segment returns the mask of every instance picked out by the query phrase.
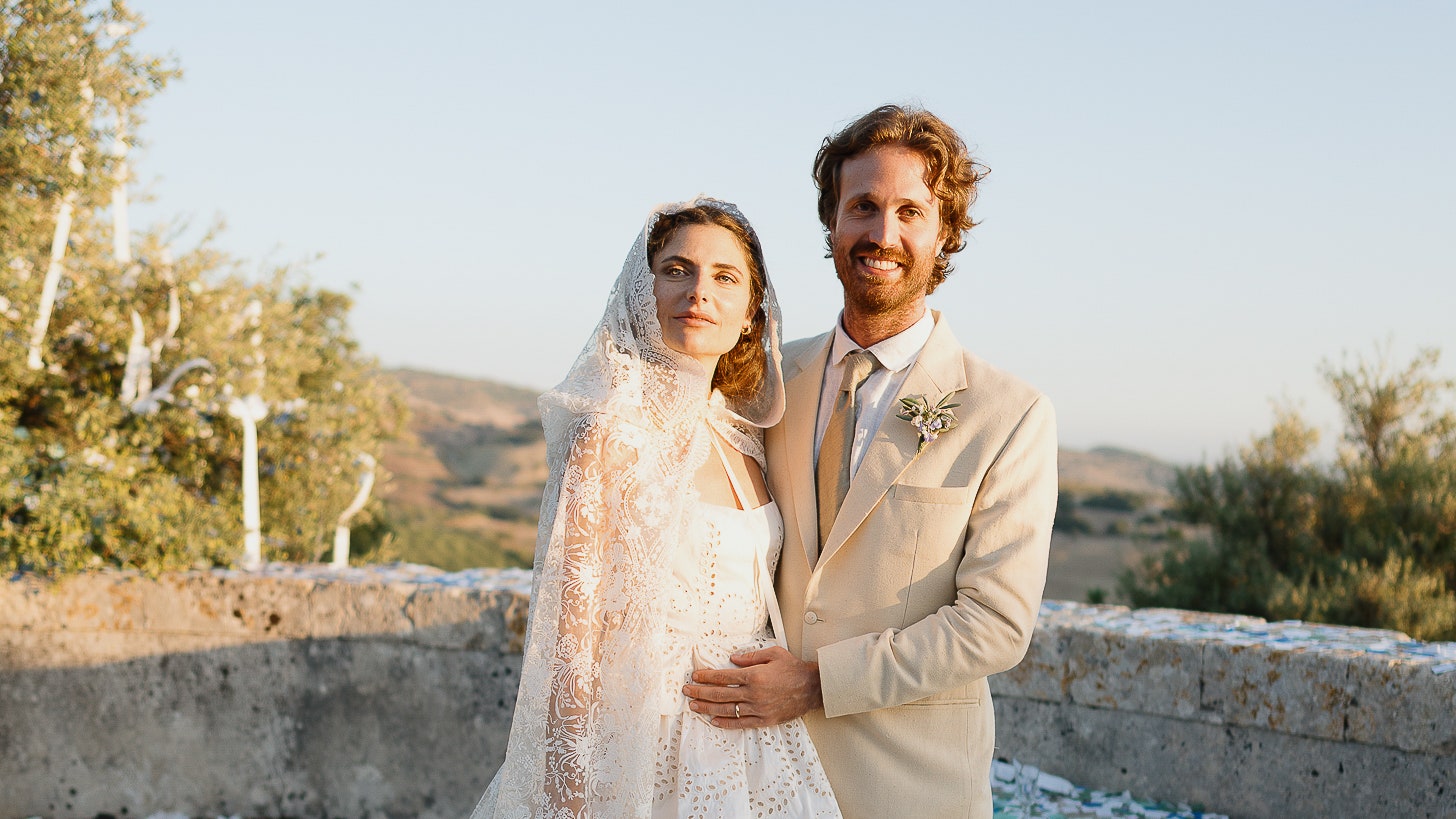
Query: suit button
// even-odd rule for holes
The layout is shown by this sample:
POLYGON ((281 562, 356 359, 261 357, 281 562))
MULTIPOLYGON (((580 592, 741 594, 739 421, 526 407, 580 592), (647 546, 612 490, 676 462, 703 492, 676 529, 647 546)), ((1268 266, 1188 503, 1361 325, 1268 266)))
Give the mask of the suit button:
POLYGON ((812 625, 818 622, 818 617, 816 613, 812 611, 807 611, 804 615, 803 619, 806 624, 812 625))

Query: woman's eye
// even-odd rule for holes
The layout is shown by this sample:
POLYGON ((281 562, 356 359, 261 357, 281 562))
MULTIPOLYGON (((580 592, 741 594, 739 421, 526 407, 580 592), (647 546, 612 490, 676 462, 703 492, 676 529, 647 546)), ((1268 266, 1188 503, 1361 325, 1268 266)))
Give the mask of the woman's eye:
POLYGON ((721 273, 716 277, 718 281, 727 284, 735 284, 739 281, 737 277, 728 273, 721 273))

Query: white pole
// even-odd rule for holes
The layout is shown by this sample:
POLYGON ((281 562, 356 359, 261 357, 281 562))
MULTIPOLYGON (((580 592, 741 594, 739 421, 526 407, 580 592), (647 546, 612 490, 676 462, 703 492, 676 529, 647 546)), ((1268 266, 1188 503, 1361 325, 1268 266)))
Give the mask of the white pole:
POLYGON ((125 266, 131 263, 132 259, 130 244, 127 189, 128 173, 126 158, 129 148, 126 131, 127 120, 124 112, 119 106, 115 113, 115 124, 116 132, 111 151, 116 160, 113 176, 112 203, 114 256, 119 265, 125 266))
POLYGON ((261 522, 259 496, 256 423, 266 417, 267 407, 257 394, 252 394, 243 399, 234 398, 229 404, 229 414, 241 421, 244 433, 243 466, 243 496, 244 554, 242 565, 246 568, 255 568, 261 565, 261 522))
POLYGON ((150 381, 151 353, 145 342, 145 332, 142 320, 137 311, 131 310, 131 321, 133 330, 126 359, 123 379, 118 400, 129 407, 140 397, 147 395, 151 388, 150 381), (143 379, 147 383, 143 387, 143 379))
MULTIPOLYGON (((62 263, 69 237, 77 193, 74 189, 63 195, 58 211, 48 267, 44 281, 37 317, 32 330, 27 365, 32 370, 44 369, 42 349, 51 316, 62 271, 62 263)), ((72 173, 78 177, 85 171, 81 159, 81 147, 77 145, 71 149, 68 165, 72 173)))
POLYGON ((352 502, 340 515, 337 523, 334 541, 333 566, 337 568, 343 568, 348 566, 350 547, 350 535, 349 520, 361 510, 367 501, 375 481, 376 460, 370 454, 362 453, 357 461, 364 466, 365 472, 360 476, 358 492, 352 502))
MULTIPOLYGON (((77 192, 74 188, 63 195, 58 211, 50 257, 36 320, 34 324, 28 354, 27 366, 33 370, 44 369, 42 349, 52 312, 62 270, 62 263, 71 227, 77 192)), ((84 170, 81 144, 76 144, 71 150, 68 160, 68 168, 75 177, 78 185, 84 170)), ((94 99, 94 93, 89 83, 83 80, 80 89, 82 98, 88 106, 94 99)))

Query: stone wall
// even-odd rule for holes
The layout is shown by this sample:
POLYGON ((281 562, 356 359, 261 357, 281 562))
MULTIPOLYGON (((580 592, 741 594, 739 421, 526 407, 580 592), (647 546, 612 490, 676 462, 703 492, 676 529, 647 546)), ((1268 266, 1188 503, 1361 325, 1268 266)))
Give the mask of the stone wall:
MULTIPOLYGON (((150 579, 122 574, 88 575, 53 584, 27 578, 0 584, 0 817, 143 817, 161 810, 197 816, 340 817, 461 817, 468 813, 502 756, 514 697, 526 601, 517 576, 509 590, 488 573, 439 577, 273 570, 265 573, 199 572, 150 579)), ((1172 800, 1197 801, 1234 817, 1339 816, 1456 817, 1456 675, 1440 659, 1400 650, 1400 636, 1358 632, 1340 648, 1258 639, 1260 620, 1049 603, 1026 663, 995 680, 999 752, 1088 785, 1172 800)))
POLYGON ((1020 666, 991 680, 998 722, 998 754, 1018 758, 1076 781, 1161 799, 1200 803, 1232 817, 1456 817, 1456 648, 1456 644, 1416 644, 1399 633, 1294 623, 1272 624, 1248 617, 1051 603, 1045 604, 1031 651, 1020 666))
POLYGON ((336 817, 460 817, 468 813, 502 757, 514 699, 527 599, 519 593, 412 583, 353 582, 219 573, 192 573, 153 580, 115 573, 84 576, 53 585, 27 580, 0 585, 0 817, 143 817, 162 810, 201 816, 336 817))

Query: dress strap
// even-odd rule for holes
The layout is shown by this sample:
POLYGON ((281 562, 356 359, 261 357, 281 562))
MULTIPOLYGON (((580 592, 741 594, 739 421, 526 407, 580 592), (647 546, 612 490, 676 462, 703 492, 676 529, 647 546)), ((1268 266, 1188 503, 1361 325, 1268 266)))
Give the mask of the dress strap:
POLYGON ((735 495, 739 509, 746 510, 751 508, 747 501, 747 496, 724 452, 719 434, 710 427, 709 432, 711 441, 721 463, 727 474, 730 486, 735 495))

